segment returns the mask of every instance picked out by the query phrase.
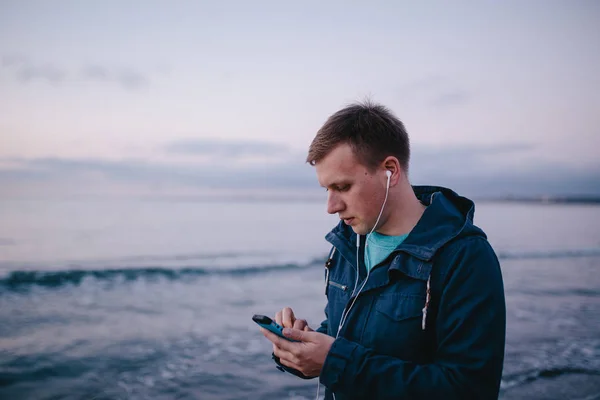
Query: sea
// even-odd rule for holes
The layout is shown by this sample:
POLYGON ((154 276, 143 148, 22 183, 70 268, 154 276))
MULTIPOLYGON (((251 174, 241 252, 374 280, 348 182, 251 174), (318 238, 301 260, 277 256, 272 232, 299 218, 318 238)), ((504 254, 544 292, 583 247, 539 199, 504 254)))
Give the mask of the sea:
MULTIPOLYGON (((99 199, 0 200, 0 399, 198 399, 211 400, 258 399, 315 399, 318 381, 300 379, 278 370, 271 359, 272 348, 251 319, 253 314, 271 315, 287 305, 316 328, 324 317, 324 262, 330 247, 323 236, 338 222, 337 216, 326 214, 325 201, 205 199, 99 199)), ((600 399, 600 207, 596 205, 527 203, 476 201, 475 224, 483 228, 500 259, 507 300, 507 332, 506 353, 500 398, 505 399, 600 399)))

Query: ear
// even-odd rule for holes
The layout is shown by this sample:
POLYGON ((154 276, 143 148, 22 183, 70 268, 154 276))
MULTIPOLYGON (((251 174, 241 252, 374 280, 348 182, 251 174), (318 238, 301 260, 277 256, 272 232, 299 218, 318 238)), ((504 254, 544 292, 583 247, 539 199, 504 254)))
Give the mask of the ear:
POLYGON ((390 180, 390 186, 394 186, 400 180, 402 171, 399 162, 397 158, 392 156, 388 156, 382 163, 382 168, 387 172, 391 173, 390 180))

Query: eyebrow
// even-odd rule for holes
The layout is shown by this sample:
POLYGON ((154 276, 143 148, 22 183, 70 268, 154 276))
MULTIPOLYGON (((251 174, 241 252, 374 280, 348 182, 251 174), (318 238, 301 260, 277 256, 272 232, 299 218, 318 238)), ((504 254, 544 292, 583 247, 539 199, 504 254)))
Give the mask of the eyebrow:
POLYGON ((326 188, 338 187, 342 187, 346 185, 350 185, 352 182, 348 180, 344 180, 337 182, 333 182, 326 186, 322 185, 320 185, 321 187, 326 188))

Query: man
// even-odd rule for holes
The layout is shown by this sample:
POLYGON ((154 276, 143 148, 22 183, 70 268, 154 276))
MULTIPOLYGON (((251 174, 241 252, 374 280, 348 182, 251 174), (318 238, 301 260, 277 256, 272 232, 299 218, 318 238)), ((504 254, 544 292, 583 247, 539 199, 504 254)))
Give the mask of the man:
POLYGON ((285 368, 308 377, 317 377, 326 388, 326 399, 497 399, 503 367, 505 339, 505 297, 499 262, 483 231, 473 224, 474 203, 450 190, 439 187, 412 187, 408 178, 410 153, 409 138, 402 123, 386 107, 368 102, 349 106, 332 115, 318 132, 310 147, 307 160, 316 170, 318 182, 328 190, 327 212, 339 214, 341 221, 326 237, 333 247, 326 269, 326 318, 315 332, 288 307, 277 313, 275 320, 284 327, 284 335, 298 342, 285 340, 261 328, 264 335, 272 342, 275 359, 285 368))

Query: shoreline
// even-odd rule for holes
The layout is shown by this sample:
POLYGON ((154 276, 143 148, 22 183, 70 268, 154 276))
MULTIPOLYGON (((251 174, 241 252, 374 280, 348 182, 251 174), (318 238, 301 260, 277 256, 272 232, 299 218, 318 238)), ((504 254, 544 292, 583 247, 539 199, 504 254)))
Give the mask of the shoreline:
POLYGON ((547 204, 583 204, 600 205, 600 197, 590 196, 563 196, 565 197, 557 196, 543 196, 527 197, 508 196, 504 197, 483 197, 479 198, 475 197, 473 201, 482 202, 501 202, 524 203, 547 204))

